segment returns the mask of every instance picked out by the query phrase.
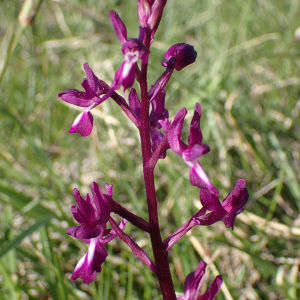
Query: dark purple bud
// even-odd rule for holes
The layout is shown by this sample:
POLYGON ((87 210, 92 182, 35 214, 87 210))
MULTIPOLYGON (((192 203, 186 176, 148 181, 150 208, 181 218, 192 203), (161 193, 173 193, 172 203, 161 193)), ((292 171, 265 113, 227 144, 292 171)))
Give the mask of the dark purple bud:
POLYGON ((193 63, 194 62, 195 62, 197 56, 197 52, 195 51, 193 46, 183 43, 179 43, 170 47, 170 49, 165 53, 164 58, 168 60, 172 57, 176 57, 175 68, 178 72, 179 71, 188 65, 193 63))

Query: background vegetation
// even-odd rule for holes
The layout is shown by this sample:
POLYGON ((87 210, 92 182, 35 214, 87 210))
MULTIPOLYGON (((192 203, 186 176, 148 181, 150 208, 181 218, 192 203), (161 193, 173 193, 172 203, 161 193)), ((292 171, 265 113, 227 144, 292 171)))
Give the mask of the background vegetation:
MULTIPOLYGON (((114 102, 109 100, 94 110, 95 128, 90 137, 84 138, 67 132, 78 112, 75 107, 67 106, 57 98, 57 93, 68 88, 79 88, 84 75, 82 64, 87 61, 98 77, 110 83, 123 58, 118 40, 110 23, 109 10, 117 10, 127 26, 130 38, 138 35, 138 19, 136 11, 136 0, 92 0, 44 0, 32 25, 23 29, 17 19, 23 1, 0 0, 0 47, 0 140, 0 299, 51 299, 56 300, 103 299, 161 299, 156 279, 117 238, 108 247, 109 256, 97 281, 90 285, 69 281, 78 259, 86 252, 86 245, 66 235, 66 228, 75 224, 68 208, 75 203, 71 190, 76 186, 85 196, 93 180, 103 187, 105 182, 114 184, 114 198, 132 211, 147 219, 138 133, 114 102)), ((175 72, 167 87, 166 104, 172 118, 183 105, 187 108, 190 121, 196 100, 201 103, 203 112, 201 123, 205 141, 211 148, 211 152, 199 160, 223 198, 232 189, 237 178, 245 178, 251 196, 245 211, 238 218, 233 232, 222 224, 194 229, 171 249, 170 258, 176 291, 182 292, 184 279, 188 273, 195 270, 201 259, 209 265, 206 272, 208 285, 219 272, 224 276, 224 286, 216 299, 299 299, 300 219, 300 156, 300 95, 300 12, 298 0, 191 0, 187 1, 169 0, 151 52, 149 82, 153 84, 163 70, 160 64, 163 54, 174 43, 185 42, 193 45, 198 53, 197 62, 180 72, 175 72)), ((189 185, 188 168, 178 155, 168 153, 167 158, 159 162, 156 177, 163 236, 167 236, 200 208, 198 189, 189 185)), ((152 253, 148 236, 129 225, 126 229, 147 252, 152 253)), ((188 134, 189 122, 185 122, 185 139, 188 134)))

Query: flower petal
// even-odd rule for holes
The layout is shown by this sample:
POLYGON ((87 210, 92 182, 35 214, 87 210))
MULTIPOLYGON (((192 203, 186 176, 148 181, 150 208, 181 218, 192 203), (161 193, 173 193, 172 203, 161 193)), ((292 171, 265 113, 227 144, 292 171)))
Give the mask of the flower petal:
POLYGON ((110 16, 111 22, 120 41, 123 45, 127 40, 127 32, 125 24, 123 22, 116 11, 110 11, 110 16))
POLYGON ((188 139, 188 143, 189 147, 194 145, 197 143, 201 143, 203 138, 202 133, 200 127, 201 109, 201 105, 198 103, 196 103, 193 117, 191 122, 190 129, 190 133, 188 139))
POLYGON ((97 237, 102 232, 103 228, 103 227, 94 224, 94 226, 92 226, 86 227, 88 226, 83 226, 71 227, 67 229, 67 234, 73 237, 81 240, 84 239, 91 239, 97 237))
POLYGON ((165 97, 166 93, 165 90, 162 90, 155 98, 151 103, 152 107, 152 109, 150 115, 150 126, 152 127, 156 127, 159 129, 162 127, 159 121, 165 122, 166 118, 167 120, 169 116, 169 113, 167 109, 165 109, 165 97))
POLYGON ((84 69, 87 76, 87 80, 90 88, 94 93, 97 96, 101 96, 99 95, 104 94, 104 90, 100 83, 100 80, 98 79, 90 68, 87 62, 85 63, 84 64, 84 69))
POLYGON ((91 104, 93 99, 91 96, 91 95, 85 93, 85 92, 74 89, 68 89, 59 93, 58 96, 59 97, 65 102, 81 107, 89 107, 91 104))
POLYGON ((91 186, 91 188, 93 195, 94 200, 97 210, 99 220, 99 224, 101 224, 105 225, 108 221, 110 214, 110 205, 108 200, 104 194, 103 193, 101 189, 98 185, 97 183, 93 182, 91 186))
POLYGON ((220 289, 223 282, 222 277, 221 275, 218 275, 215 279, 207 292, 199 297, 198 300, 211 300, 215 298, 215 297, 218 293, 220 289))
POLYGON ((205 271, 207 265, 205 262, 201 261, 198 266, 196 271, 194 274, 193 280, 190 286, 190 292, 194 299, 198 299, 199 295, 200 297, 201 290, 203 283, 204 279, 205 271))
POLYGON ((89 135, 91 133, 93 126, 93 118, 90 112, 88 111, 83 111, 75 120, 72 126, 69 131, 69 133, 78 133, 82 136, 84 137, 89 135))
POLYGON ((124 92, 127 88, 132 87, 133 84, 135 79, 135 63, 129 62, 125 60, 119 68, 116 73, 115 76, 113 83, 113 87, 114 85, 115 89, 119 89, 121 85, 123 86, 124 90, 124 92))
POLYGON ((135 89, 133 88, 131 88, 128 98, 130 108, 134 111, 139 121, 141 118, 141 105, 140 100, 135 89))
POLYGON ((218 195, 219 192, 218 191, 213 185, 204 171, 201 165, 198 160, 193 160, 195 161, 186 161, 186 162, 190 167, 190 180, 191 184, 200 188, 201 189, 208 189, 216 195, 218 195))
POLYGON ((145 27, 147 26, 147 22, 149 18, 151 12, 149 2, 146 0, 138 0, 138 14, 140 23, 145 27))
POLYGON ((187 146, 181 141, 181 137, 184 119, 187 113, 187 111, 185 108, 181 108, 176 114, 172 123, 168 134, 168 138, 170 146, 173 151, 181 156, 184 150, 186 150, 187 146))
POLYGON ((70 280, 74 280, 80 277, 84 283, 88 284, 95 280, 97 276, 97 272, 101 272, 101 265, 105 260, 108 254, 104 247, 96 237, 95 239, 91 239, 88 251, 79 261, 76 266, 73 274, 70 280))
MULTIPOLYGON (((80 213, 88 220, 92 221, 93 223, 95 220, 95 210, 93 206, 87 201, 82 198, 79 191, 75 188, 73 191, 73 194, 76 201, 77 202, 80 213)), ((75 213, 76 211, 76 206, 72 206, 71 208, 72 214, 74 210, 75 213)))

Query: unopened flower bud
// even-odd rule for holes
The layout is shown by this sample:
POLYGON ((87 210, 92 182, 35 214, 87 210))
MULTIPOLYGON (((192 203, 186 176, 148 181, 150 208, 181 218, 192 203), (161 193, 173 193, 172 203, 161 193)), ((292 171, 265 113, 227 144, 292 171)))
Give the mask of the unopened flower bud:
POLYGON ((140 23, 145 27, 147 27, 147 23, 150 16, 151 11, 150 6, 147 0, 138 0, 138 12, 140 23))
POLYGON ((151 7, 151 14, 149 18, 148 23, 150 27, 150 29, 156 32, 157 29, 161 19, 164 7, 165 7, 167 0, 156 0, 151 7))
POLYGON ((172 57, 176 58, 175 68, 178 72, 179 71, 188 65, 196 61, 197 53, 194 49, 194 47, 188 44, 183 43, 179 43, 170 47, 169 50, 165 53, 164 58, 168 60, 172 57))

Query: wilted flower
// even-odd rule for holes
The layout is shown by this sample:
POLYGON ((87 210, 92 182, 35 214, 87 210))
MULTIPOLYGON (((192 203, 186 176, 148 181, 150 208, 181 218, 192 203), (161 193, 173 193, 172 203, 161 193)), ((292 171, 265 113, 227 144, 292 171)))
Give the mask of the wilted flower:
POLYGON ((216 296, 219 291, 222 284, 223 282, 221 274, 217 276, 208 290, 205 294, 201 295, 200 296, 202 286, 203 284, 206 265, 206 263, 201 261, 196 271, 189 274, 186 278, 184 288, 184 296, 180 297, 177 297, 177 300, 211 300, 216 296))

